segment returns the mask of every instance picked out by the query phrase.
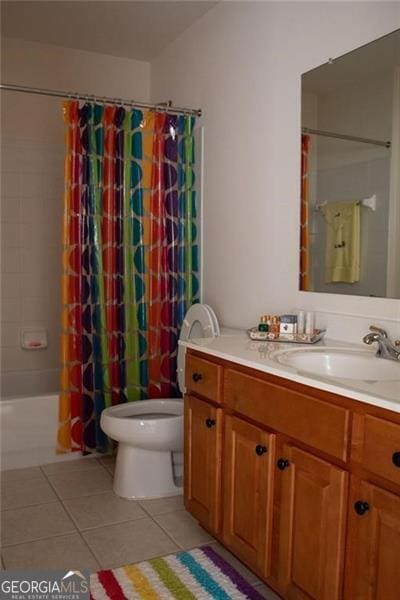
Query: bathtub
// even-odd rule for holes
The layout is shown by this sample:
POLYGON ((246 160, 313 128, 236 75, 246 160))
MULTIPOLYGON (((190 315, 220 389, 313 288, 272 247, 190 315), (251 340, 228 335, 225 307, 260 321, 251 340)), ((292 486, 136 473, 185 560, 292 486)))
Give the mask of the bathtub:
MULTIPOLYGON (((44 394, 36 396, 5 397, 0 400, 0 470, 14 469, 41 465, 48 463, 82 459, 82 454, 78 452, 62 454, 56 454, 56 443, 58 423, 58 394, 44 394)), ((174 472, 177 478, 183 478, 183 453, 173 453, 174 472)), ((84 458, 91 458, 103 456, 96 453, 93 453, 84 458)))
POLYGON ((40 465, 46 463, 77 459, 81 458, 81 454, 77 452, 65 454, 56 454, 56 441, 58 422, 58 394, 48 394, 47 395, 16 397, 5 397, 0 402, 1 451, 0 460, 1 470, 27 467, 40 465))

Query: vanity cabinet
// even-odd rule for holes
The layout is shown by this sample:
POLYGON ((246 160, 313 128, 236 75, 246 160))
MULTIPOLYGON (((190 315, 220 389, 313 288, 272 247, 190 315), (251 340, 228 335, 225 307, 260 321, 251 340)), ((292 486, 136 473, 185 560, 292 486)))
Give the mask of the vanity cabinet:
POLYGON ((287 598, 324 600, 340 598, 344 552, 344 538, 346 519, 348 474, 343 470, 318 457, 291 444, 282 444, 277 461, 278 510, 277 519, 277 576, 279 588, 287 598))
POLYGON ((204 401, 192 396, 186 396, 184 414, 185 426, 184 449, 184 463, 185 467, 184 486, 185 506, 210 532, 216 534, 220 531, 221 513, 220 509, 221 479, 221 463, 222 455, 221 451, 222 437, 222 410, 204 401))
POLYGON ((225 419, 224 474, 223 540, 227 547, 246 563, 267 576, 269 573, 272 513, 272 486, 275 455, 275 435, 228 414, 225 419))
POLYGON ((229 362, 190 350, 187 355, 185 409, 185 505, 204 527, 286 600, 398 600, 400 591, 400 415, 386 410, 229 362))
POLYGON ((397 600, 400 596, 400 496, 372 484, 367 481, 353 479, 352 484, 352 490, 349 508, 348 576, 346 580, 346 593, 345 597, 349 600, 397 600))
POLYGON ((346 600, 397 600, 400 596, 400 421, 387 420, 383 411, 379 414, 354 414, 351 457, 354 474, 351 479, 351 487, 348 516, 347 561, 346 567, 345 594, 346 600))

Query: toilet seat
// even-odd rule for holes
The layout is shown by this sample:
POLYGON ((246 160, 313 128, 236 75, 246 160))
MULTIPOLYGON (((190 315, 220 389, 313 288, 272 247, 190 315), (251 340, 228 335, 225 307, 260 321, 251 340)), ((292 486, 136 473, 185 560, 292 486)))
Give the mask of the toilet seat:
POLYGON ((180 340, 185 341, 193 337, 214 337, 219 335, 219 325, 215 314, 211 307, 205 304, 194 304, 189 309, 186 314, 181 327, 180 340))
POLYGON ((214 336, 212 337, 217 337, 221 335, 220 330, 219 323, 215 313, 213 309, 209 305, 205 304, 201 305, 207 309, 213 321, 214 327, 214 336))
POLYGON ((171 451, 178 451, 181 447, 182 436, 178 435, 176 442, 172 437, 176 436, 180 428, 183 415, 183 404, 180 399, 154 399, 116 405, 103 411, 101 419, 102 428, 106 428, 108 436, 121 442, 130 443, 134 434, 136 445, 141 448, 157 450, 165 449, 166 443, 171 451), (166 431, 166 427, 173 432, 172 436, 166 431))

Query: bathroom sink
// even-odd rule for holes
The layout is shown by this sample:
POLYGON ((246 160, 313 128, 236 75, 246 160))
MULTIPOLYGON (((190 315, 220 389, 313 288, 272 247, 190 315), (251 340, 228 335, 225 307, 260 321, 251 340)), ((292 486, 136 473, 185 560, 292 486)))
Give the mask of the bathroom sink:
POLYGON ((347 348, 326 347, 322 348, 299 348, 274 352, 270 357, 281 364, 293 367, 300 371, 320 376, 345 379, 360 380, 389 381, 400 380, 400 361, 393 361, 377 357, 369 351, 357 350, 347 348))

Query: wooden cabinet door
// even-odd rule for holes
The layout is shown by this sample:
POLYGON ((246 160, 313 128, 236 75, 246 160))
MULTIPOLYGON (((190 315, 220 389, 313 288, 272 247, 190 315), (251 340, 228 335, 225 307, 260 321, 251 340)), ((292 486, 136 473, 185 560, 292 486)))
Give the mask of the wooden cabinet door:
POLYGON ((277 453, 276 470, 276 480, 278 488, 278 530, 276 538, 278 542, 277 573, 278 584, 282 594, 287 600, 335 600, 342 597, 342 583, 345 523, 347 508, 347 500, 348 476, 346 472, 311 454, 289 444, 284 444, 277 453))
POLYGON ((272 479, 275 435, 271 434, 236 417, 225 416, 224 472, 224 510, 223 539, 226 545, 240 558, 251 567, 267 576, 269 572, 272 505, 272 479))
POLYGON ((221 496, 222 410, 217 408, 206 402, 187 395, 184 400, 185 404, 184 418, 185 422, 184 463, 184 484, 185 506, 208 530, 215 533, 220 532, 221 496))
POLYGON ((365 481, 354 480, 349 505, 349 548, 346 572, 345 598, 349 600, 398 600, 400 596, 400 497, 365 481))

